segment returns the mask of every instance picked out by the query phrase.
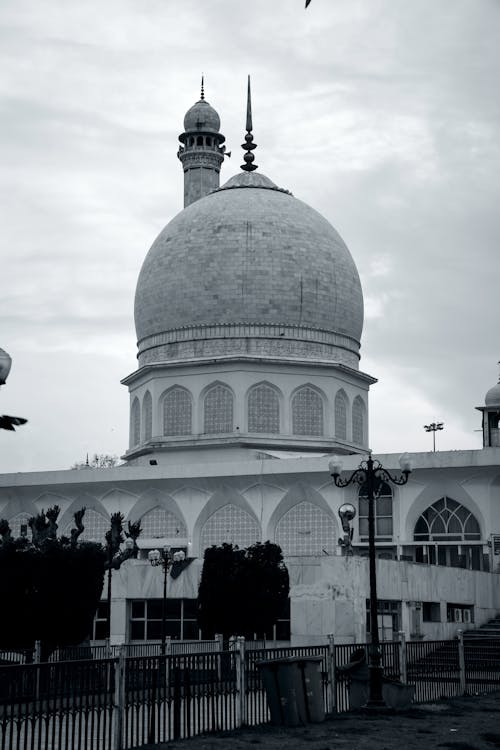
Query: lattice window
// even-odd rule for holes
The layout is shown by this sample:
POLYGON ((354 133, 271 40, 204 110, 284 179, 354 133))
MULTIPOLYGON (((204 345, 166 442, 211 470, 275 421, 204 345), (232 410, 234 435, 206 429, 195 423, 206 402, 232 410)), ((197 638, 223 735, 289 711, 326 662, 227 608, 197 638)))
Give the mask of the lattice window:
POLYGON ((419 518, 414 528, 414 541, 478 541, 482 538, 478 521, 470 511, 456 501, 445 496, 426 509, 419 518))
POLYGON ((335 547, 338 534, 335 521, 325 510, 307 501, 302 501, 284 514, 277 524, 275 534, 275 541, 282 549, 284 555, 293 556, 318 556, 326 554, 335 554, 335 547))
POLYGON ((229 433, 233 431, 233 394, 229 388, 221 384, 217 384, 208 390, 205 396, 204 403, 204 433, 211 434, 229 433))
POLYGON ((206 522, 201 532, 200 547, 202 553, 208 547, 225 543, 236 545, 240 548, 245 548, 261 540, 261 534, 258 522, 246 511, 233 504, 228 504, 218 509, 206 522))
POLYGON ((131 428, 130 432, 131 438, 131 447, 139 445, 140 441, 140 407, 138 398, 136 397, 133 401, 131 409, 131 428))
POLYGON ((323 435, 323 401, 318 392, 308 386, 304 386, 297 391, 292 400, 292 430, 294 435, 320 436, 323 435))
POLYGON ((148 390, 144 395, 143 404, 143 410, 144 432, 144 440, 146 441, 151 439, 152 435, 152 399, 151 394, 148 390))
POLYGON ((280 430, 279 397, 275 390, 271 387, 262 383, 252 388, 248 397, 248 432, 277 434, 280 430))
MULTIPOLYGON (((393 499, 392 490, 389 484, 380 480, 376 480, 374 505, 375 537, 377 541, 392 541, 393 531, 393 499)), ((368 540, 368 519, 369 505, 367 495, 366 485, 362 485, 359 491, 359 513, 358 517, 359 525, 359 534, 362 541, 368 540)))
POLYGON ((163 431, 165 436, 188 435, 192 433, 192 398, 190 392, 183 388, 175 386, 166 393, 163 404, 163 413, 164 429, 163 431))
POLYGON ((358 395, 354 400, 352 410, 352 438, 354 443, 361 445, 363 445, 365 441, 365 415, 366 409, 363 401, 358 395))
POLYGON ((335 402, 335 435, 338 439, 345 440, 347 439, 347 399, 345 394, 342 390, 336 393, 335 402))
POLYGON ((13 517, 9 520, 9 524, 11 531, 12 537, 16 538, 22 535, 30 539, 32 538, 32 534, 31 529, 28 524, 29 520, 32 516, 26 512, 20 512, 13 517))
POLYGON ((142 536, 145 538, 170 538, 179 537, 183 538, 187 537, 187 530, 185 524, 172 512, 160 507, 156 507, 146 513, 141 519, 142 536))
MULTIPOLYGON (((101 513, 91 508, 87 507, 82 520, 84 527, 84 532, 78 537, 79 541, 95 541, 102 544, 105 544, 105 534, 110 528, 111 524, 109 519, 101 513)), ((71 529, 76 527, 73 520, 65 528, 64 535, 70 537, 71 529)))

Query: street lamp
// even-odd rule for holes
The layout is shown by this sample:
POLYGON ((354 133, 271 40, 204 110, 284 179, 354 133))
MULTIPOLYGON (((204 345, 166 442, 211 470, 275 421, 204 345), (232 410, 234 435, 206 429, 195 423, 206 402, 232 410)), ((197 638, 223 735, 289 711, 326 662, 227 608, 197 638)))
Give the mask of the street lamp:
POLYGON ((167 578, 168 572, 174 561, 179 555, 179 553, 172 554, 170 546, 166 545, 161 552, 157 549, 151 550, 148 554, 148 558, 150 563, 153 567, 162 566, 164 575, 163 580, 162 616, 161 643, 161 655, 165 655, 166 649, 166 610, 167 588, 167 578))
POLYGON ((359 466, 348 478, 344 479, 340 476, 342 469, 342 463, 338 456, 333 456, 329 463, 330 473, 336 486, 342 488, 354 483, 366 488, 368 503, 369 568, 370 590, 370 607, 371 641, 369 647, 369 697, 367 707, 380 707, 385 705, 382 694, 382 683, 383 669, 381 661, 381 656, 378 625, 378 613, 376 571, 375 538, 375 522, 374 501, 379 495, 382 482, 391 482, 397 485, 403 485, 407 483, 411 469, 410 456, 406 453, 399 458, 402 474, 398 477, 394 476, 377 460, 373 460, 371 456, 361 462, 359 466))
POLYGON ((433 450, 435 453, 436 449, 436 444, 435 435, 436 431, 440 431, 444 429, 444 423, 440 422, 436 422, 438 423, 431 423, 428 425, 424 425, 424 428, 426 432, 432 432, 433 434, 433 450))
MULTIPOLYGON (((12 359, 6 351, 0 348, 0 386, 5 385, 12 365, 12 359)), ((0 415, 0 429, 4 429, 10 431, 15 431, 15 427, 27 423, 27 419, 20 417, 5 415, 0 415)))

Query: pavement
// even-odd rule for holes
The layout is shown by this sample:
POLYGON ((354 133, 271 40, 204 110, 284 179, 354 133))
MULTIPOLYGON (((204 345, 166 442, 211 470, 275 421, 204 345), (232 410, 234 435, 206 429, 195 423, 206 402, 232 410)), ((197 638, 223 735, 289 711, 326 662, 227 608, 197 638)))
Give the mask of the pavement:
POLYGON ((444 700, 435 703, 417 705, 403 711, 388 710, 381 712, 373 712, 363 709, 330 717, 323 722, 290 728, 273 726, 268 724, 229 732, 200 736, 195 738, 154 745, 142 746, 141 750, 250 750, 255 746, 265 750, 431 750, 435 748, 448 748, 456 750, 492 750, 500 747, 500 684, 499 692, 444 700))

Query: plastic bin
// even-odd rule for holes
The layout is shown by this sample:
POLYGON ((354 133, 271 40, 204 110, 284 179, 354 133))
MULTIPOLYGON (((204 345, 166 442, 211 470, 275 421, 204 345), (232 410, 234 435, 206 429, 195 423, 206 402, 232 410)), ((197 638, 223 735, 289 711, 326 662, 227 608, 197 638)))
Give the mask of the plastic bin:
MULTIPOLYGON (((337 668, 339 673, 349 678, 349 701, 350 709, 356 709, 365 706, 369 698, 369 670, 364 649, 358 649, 352 654, 350 662, 337 668)), ((382 697, 387 706, 391 708, 408 708, 413 700, 415 690, 414 686, 405 684, 398 680, 382 677, 382 697)))
POLYGON ((271 723, 279 725, 292 726, 298 726, 310 722, 322 722, 325 718, 321 674, 321 657, 291 657, 261 661, 257 663, 262 673, 262 678, 271 715, 271 723))

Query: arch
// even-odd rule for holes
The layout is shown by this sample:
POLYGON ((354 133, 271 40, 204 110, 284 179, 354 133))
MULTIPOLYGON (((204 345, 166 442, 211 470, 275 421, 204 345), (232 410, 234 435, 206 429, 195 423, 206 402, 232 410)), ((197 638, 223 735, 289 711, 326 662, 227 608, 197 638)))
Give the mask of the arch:
POLYGON ((132 448, 140 444, 140 408, 139 401, 137 397, 135 397, 132 402, 130 418, 130 447, 132 448))
POLYGON ((366 441, 366 406, 362 398, 359 395, 354 398, 352 409, 352 442, 359 445, 364 445, 366 441))
MULTIPOLYGON (((170 524, 169 514, 173 516, 177 519, 177 524, 174 529, 181 527, 185 530, 185 536, 187 536, 187 526, 185 518, 177 502, 168 494, 156 489, 149 489, 143 492, 130 511, 127 520, 133 523, 143 519, 148 514, 157 509, 164 511, 164 514, 157 514, 157 519, 159 523, 170 524)), ((151 523, 154 523, 154 515, 150 517, 151 523)), ((146 537, 144 531, 142 536, 146 537)))
POLYGON ((158 505, 142 515, 141 522, 142 536, 146 538, 174 538, 178 537, 182 539, 187 538, 187 529, 185 523, 175 514, 172 511, 158 505))
POLYGON ((474 541, 480 541, 482 536, 480 526, 474 514, 467 508, 449 496, 443 496, 427 508, 418 518, 414 528, 413 537, 415 542, 474 541))
MULTIPOLYGON (((27 524, 30 518, 36 516, 40 511, 33 501, 24 498, 20 499, 16 498, 7 502, 0 514, 0 518, 8 520, 11 531, 13 537, 19 536, 21 532, 21 524, 27 524)), ((31 531, 28 526, 28 534, 31 539, 31 531)))
MULTIPOLYGON (((374 504, 375 537, 376 541, 392 541, 393 537, 393 494, 392 487, 384 481, 378 480, 378 484, 374 489, 376 496, 374 504)), ((358 522, 359 536, 362 542, 368 540, 368 500, 366 484, 359 487, 358 498, 358 522)))
POLYGON ((209 547, 218 538, 221 543, 232 538, 232 542, 240 547, 245 547, 261 540, 262 536, 260 521, 247 501, 238 491, 228 486, 222 486, 212 496, 202 509, 195 523, 193 534, 193 548, 199 550, 200 557, 204 552, 204 544, 210 541, 209 547), (217 513, 225 508, 228 509, 222 513, 217 513))
POLYGON ((216 434, 229 433, 233 432, 234 426, 234 393, 230 387, 220 382, 216 382, 207 387, 204 392, 203 399, 203 430, 205 434, 216 434))
POLYGON ((209 136, 207 136, 206 139, 206 145, 209 147, 213 146, 212 145, 212 138, 209 136))
POLYGON ((431 482, 420 493, 415 499, 408 511, 406 515, 404 532, 406 539, 413 540, 414 528, 418 519, 428 507, 434 503, 438 499, 446 496, 451 498, 471 511, 478 522, 481 529, 486 529, 487 525, 481 509, 474 499, 467 493, 462 484, 452 479, 438 479, 437 481, 431 482))
POLYGON ((324 432, 324 394, 313 386, 308 384, 299 387, 294 393, 291 400, 292 424, 292 434, 296 435, 313 436, 323 436, 324 432))
POLYGON ((196 145, 199 146, 203 146, 203 136, 197 136, 196 141, 196 145))
POLYGON ((163 433, 165 436, 188 435, 192 434, 192 395, 190 391, 182 386, 174 385, 166 391, 162 398, 163 402, 163 433))
POLYGON ((152 437, 152 399, 151 394, 148 389, 144 395, 142 408, 143 416, 143 427, 144 441, 149 441, 152 437))
POLYGON ((272 514, 267 529, 266 538, 273 539, 282 547, 284 555, 312 555, 335 554, 339 529, 338 522, 325 499, 318 491, 305 483, 299 482, 288 490, 272 514))
POLYGON ((12 537, 16 538, 20 536, 25 536, 31 540, 32 536, 32 532, 29 526, 29 521, 35 514, 31 514, 25 511, 21 511, 8 519, 9 525, 11 531, 12 537))
POLYGON ((256 433, 279 434, 280 430, 280 392, 273 386, 266 382, 261 382, 251 387, 248 392, 246 401, 247 403, 247 416, 248 432, 256 433))
POLYGON ((348 401, 347 395, 343 389, 341 389, 336 393, 334 405, 335 431, 335 437, 341 440, 347 440, 347 423, 348 401))
POLYGON ((74 513, 84 507, 86 509, 83 519, 84 531, 78 539, 88 541, 92 540, 101 543, 105 542, 105 533, 110 529, 110 515, 101 502, 94 497, 86 494, 80 496, 74 500, 64 513, 61 519, 59 528, 62 535, 70 536, 71 530, 74 526, 74 513))

